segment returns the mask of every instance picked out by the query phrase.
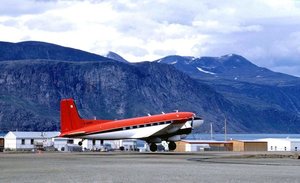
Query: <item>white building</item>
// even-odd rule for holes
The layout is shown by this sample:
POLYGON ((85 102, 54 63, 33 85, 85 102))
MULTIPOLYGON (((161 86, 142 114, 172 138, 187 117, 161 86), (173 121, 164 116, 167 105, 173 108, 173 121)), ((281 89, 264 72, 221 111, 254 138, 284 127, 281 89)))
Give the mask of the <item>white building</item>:
POLYGON ((119 149, 120 145, 120 140, 101 140, 89 139, 81 140, 83 139, 64 138, 58 137, 56 138, 52 138, 52 141, 55 148, 56 149, 59 151, 68 151, 68 150, 67 146, 74 145, 74 146, 78 146, 80 141, 81 142, 83 142, 81 146, 83 151, 110 151, 114 149, 119 149))
POLYGON ((53 145, 52 142, 52 138, 57 136, 61 133, 59 132, 32 132, 18 131, 12 132, 14 131, 9 131, 4 137, 4 142, 5 140, 4 147, 5 149, 16 150, 29 150, 37 148, 50 146, 53 145))
MULTIPOLYGON (((82 142, 82 144, 83 150, 87 150, 102 151, 110 151, 114 150, 119 149, 122 144, 123 140, 99 140, 91 139, 87 139, 82 142)), ((73 142, 77 144, 78 144, 78 140, 77 139, 73 142)))
POLYGON ((60 134, 60 132, 31 132, 19 131, 13 132, 11 131, 5 135, 4 139, 5 143, 4 149, 11 150, 29 150, 47 147, 51 147, 56 150, 61 151, 67 151, 71 148, 67 148, 72 146, 71 150, 72 149, 78 149, 77 147, 80 141, 82 141, 82 145, 81 146, 83 151, 110 151, 115 149, 119 149, 123 145, 127 150, 136 149, 136 141, 132 140, 101 140, 89 139, 81 140, 83 139, 64 138, 58 137, 60 134))
POLYGON ((128 140, 124 140, 120 141, 120 146, 124 147, 124 150, 127 151, 133 151, 137 149, 137 141, 133 139, 126 139, 128 140))
POLYGON ((265 139, 258 139, 261 141, 266 141, 268 145, 268 151, 300 151, 300 139, 286 138, 267 138, 265 139))
MULTIPOLYGON (((90 139, 86 139, 82 141, 82 146, 83 150, 89 150, 96 151, 100 151, 102 148, 101 140, 90 139)), ((77 144, 78 144, 79 141, 81 141, 81 139, 74 139, 74 143, 77 144)))
POLYGON ((66 151, 67 147, 66 149, 67 144, 74 144, 74 140, 70 138, 66 138, 56 137, 54 138, 52 138, 52 142, 54 147, 57 151, 66 151))

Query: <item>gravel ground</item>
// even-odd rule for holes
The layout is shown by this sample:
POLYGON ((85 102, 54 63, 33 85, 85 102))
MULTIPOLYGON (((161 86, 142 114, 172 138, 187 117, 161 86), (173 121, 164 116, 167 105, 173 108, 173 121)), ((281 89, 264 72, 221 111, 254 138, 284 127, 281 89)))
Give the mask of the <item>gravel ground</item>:
POLYGON ((193 153, 137 153, 111 152, 109 153, 37 153, 33 154, 17 153, 0 153, 0 182, 94 182, 108 183, 123 182, 152 182, 170 182, 174 183, 179 182, 260 182, 300 182, 300 159, 294 159, 292 153, 280 153, 276 154, 264 153, 237 153, 229 152, 217 153, 213 152, 193 153))

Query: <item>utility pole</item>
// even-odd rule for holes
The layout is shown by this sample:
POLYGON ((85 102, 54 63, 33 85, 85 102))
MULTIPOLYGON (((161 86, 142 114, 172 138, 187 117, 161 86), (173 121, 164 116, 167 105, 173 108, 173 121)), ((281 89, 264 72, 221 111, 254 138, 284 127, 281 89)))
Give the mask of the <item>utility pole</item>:
POLYGON ((210 123, 210 128, 211 136, 211 140, 213 140, 213 130, 212 123, 210 123))
POLYGON ((224 136, 226 142, 227 140, 227 119, 225 115, 224 128, 224 136))

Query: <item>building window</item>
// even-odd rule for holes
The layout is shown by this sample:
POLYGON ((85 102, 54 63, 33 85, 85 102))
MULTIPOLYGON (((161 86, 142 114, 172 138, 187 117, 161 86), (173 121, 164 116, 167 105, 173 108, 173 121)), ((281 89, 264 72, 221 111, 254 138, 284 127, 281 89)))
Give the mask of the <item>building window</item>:
POLYGON ((287 149, 285 146, 284 148, 285 152, 287 149))
POLYGON ((297 147, 295 147, 295 151, 297 151, 297 147))
POLYGON ((21 139, 21 144, 24 145, 25 145, 25 139, 21 139))
POLYGON ((35 144, 34 143, 34 139, 31 139, 31 145, 35 144))
POLYGON ((94 138, 92 141, 93 146, 97 145, 96 144, 96 140, 94 138))
POLYGON ((273 146, 271 146, 271 150, 273 150, 273 146))

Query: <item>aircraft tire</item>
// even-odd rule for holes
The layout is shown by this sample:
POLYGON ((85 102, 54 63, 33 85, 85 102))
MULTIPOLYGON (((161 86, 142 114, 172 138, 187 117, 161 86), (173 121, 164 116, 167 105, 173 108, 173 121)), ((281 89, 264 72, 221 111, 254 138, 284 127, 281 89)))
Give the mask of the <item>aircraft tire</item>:
POLYGON ((151 143, 150 146, 150 151, 154 152, 157 151, 157 145, 155 143, 151 143))
POLYGON ((80 146, 82 146, 82 141, 79 141, 78 144, 80 146))
POLYGON ((168 145, 168 147, 170 151, 174 151, 176 148, 176 143, 172 141, 170 141, 168 145))

